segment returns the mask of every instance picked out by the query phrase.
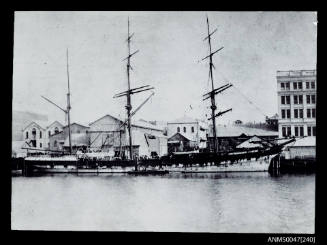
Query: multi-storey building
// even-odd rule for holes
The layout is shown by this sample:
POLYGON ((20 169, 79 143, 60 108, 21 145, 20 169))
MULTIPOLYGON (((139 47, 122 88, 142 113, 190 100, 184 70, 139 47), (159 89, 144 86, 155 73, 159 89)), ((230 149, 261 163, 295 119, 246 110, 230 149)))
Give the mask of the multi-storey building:
POLYGON ((298 70, 294 71, 277 71, 278 106, 279 116, 278 125, 279 137, 296 136, 294 137, 312 136, 316 136, 316 100, 317 102, 316 93, 316 70, 298 70))
POLYGON ((54 134, 60 132, 58 131, 62 131, 63 125, 57 121, 54 122, 48 126, 46 126, 45 122, 41 121, 37 121, 35 120, 31 122, 23 129, 23 137, 24 141, 29 147, 41 149, 49 149, 50 147, 50 138, 51 134, 54 134))
POLYGON ((207 143, 208 124, 203 121, 185 116, 178 119, 167 123, 167 129, 168 143, 172 146, 171 148, 175 150, 179 149, 183 149, 185 151, 185 143, 181 142, 188 142, 186 148, 191 149, 205 149, 207 146, 206 141, 207 143), (183 143, 184 147, 179 147, 183 143))

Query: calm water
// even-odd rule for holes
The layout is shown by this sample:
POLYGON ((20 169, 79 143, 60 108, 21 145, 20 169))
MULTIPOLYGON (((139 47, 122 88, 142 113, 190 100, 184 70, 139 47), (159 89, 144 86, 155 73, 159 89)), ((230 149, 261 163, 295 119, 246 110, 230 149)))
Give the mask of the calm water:
POLYGON ((166 176, 90 175, 77 176, 73 175, 62 175, 35 177, 12 177, 12 229, 45 230, 58 230, 153 231, 208 232, 269 233, 314 233, 315 203, 315 175, 283 175, 279 177, 272 177, 267 173, 231 173, 227 174, 196 174, 188 175, 178 174, 166 176))

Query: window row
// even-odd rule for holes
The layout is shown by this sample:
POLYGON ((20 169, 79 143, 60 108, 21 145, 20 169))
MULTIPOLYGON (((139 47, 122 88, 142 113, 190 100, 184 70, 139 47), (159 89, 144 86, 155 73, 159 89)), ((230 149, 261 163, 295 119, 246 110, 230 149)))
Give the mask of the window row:
MULTIPOLYGON (((302 81, 298 81, 296 82, 292 82, 293 88, 295 90, 302 90, 303 88, 303 83, 302 81)), ((305 88, 308 89, 315 89, 315 81, 306 81, 305 84, 306 85, 305 88)), ((290 90, 290 82, 282 82, 281 84, 280 82, 281 90, 290 90)))
MULTIPOLYGON (((301 136, 300 137, 304 136, 304 126, 294 126, 294 136, 297 137, 301 136)), ((292 126, 283 126, 282 129, 282 135, 283 137, 292 136, 291 127, 292 126)), ((316 126, 307 126, 307 136, 316 136, 316 126)))
MULTIPOLYGON (((36 130, 34 127, 32 130, 32 135, 34 139, 36 136, 36 130)), ((30 132, 26 131, 25 136, 26 139, 30 138, 29 137, 29 133, 30 132)), ((42 136, 42 131, 40 131, 39 133, 39 137, 41 140, 42 136)))
MULTIPOLYGON (((36 130, 34 127, 32 130, 32 134, 33 138, 36 137, 36 130)), ((29 133, 27 130, 25 134, 25 139, 28 139, 29 137, 29 133)), ((55 134, 59 133, 59 129, 56 127, 54 131, 55 134)), ((42 131, 40 131, 39 134, 39 138, 42 139, 42 131)), ((48 134, 49 138, 51 136, 51 132, 49 131, 48 130, 48 134)))
MULTIPOLYGON (((313 95, 306 95, 306 103, 309 104, 316 104, 316 97, 313 93, 313 95)), ((293 95, 293 103, 296 104, 303 104, 303 95, 293 95)), ((281 96, 281 104, 283 105, 292 103, 290 101, 290 95, 284 95, 286 96, 281 96)))
MULTIPOLYGON (((186 133, 187 132, 187 128, 185 127, 183 127, 183 132, 186 133)), ((177 131, 179 134, 181 130, 180 127, 177 127, 177 131)), ((194 133, 194 127, 192 126, 191 128, 191 132, 194 133)))
MULTIPOLYGON (((284 118, 290 119, 291 117, 291 110, 289 109, 282 109, 281 111, 281 115, 282 119, 286 119, 284 118)), ((307 118, 316 118, 316 109, 314 108, 308 108, 306 112, 307 112, 307 118)), ((294 109, 294 115, 293 113, 294 118, 304 118, 304 114, 303 109, 294 109)))

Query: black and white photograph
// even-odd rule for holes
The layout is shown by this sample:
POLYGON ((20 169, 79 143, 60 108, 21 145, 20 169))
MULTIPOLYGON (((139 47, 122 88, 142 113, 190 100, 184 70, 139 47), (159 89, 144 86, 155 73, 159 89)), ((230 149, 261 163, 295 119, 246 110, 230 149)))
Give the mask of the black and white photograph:
POLYGON ((11 231, 106 231, 204 233, 252 233, 305 234, 314 240, 316 213, 316 139, 317 71, 317 12, 311 11, 15 11, 13 27, 12 116, 11 147, 11 231))

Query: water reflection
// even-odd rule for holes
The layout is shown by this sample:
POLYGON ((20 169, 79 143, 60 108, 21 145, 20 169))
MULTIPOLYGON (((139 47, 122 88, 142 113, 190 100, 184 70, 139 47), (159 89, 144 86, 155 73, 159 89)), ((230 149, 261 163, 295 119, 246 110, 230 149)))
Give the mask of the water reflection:
POLYGON ((200 232, 235 232, 310 233, 314 233, 314 219, 315 175, 279 175, 275 177, 266 172, 255 173, 202 173, 182 174, 178 173, 161 176, 131 176, 124 174, 102 174, 74 175, 70 174, 52 175, 44 175, 36 177, 12 177, 12 229, 69 230, 163 231, 200 232))

